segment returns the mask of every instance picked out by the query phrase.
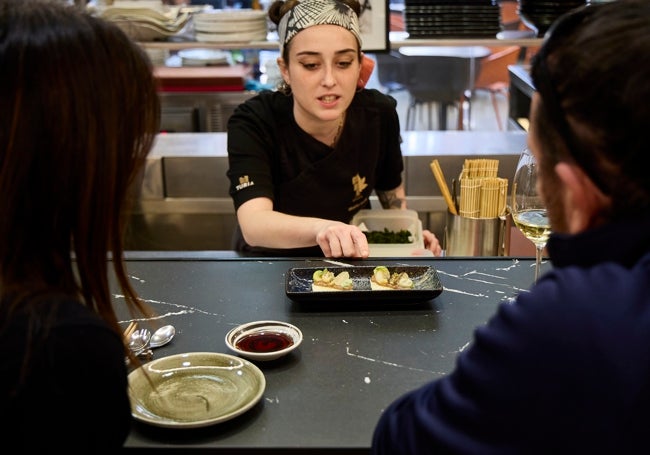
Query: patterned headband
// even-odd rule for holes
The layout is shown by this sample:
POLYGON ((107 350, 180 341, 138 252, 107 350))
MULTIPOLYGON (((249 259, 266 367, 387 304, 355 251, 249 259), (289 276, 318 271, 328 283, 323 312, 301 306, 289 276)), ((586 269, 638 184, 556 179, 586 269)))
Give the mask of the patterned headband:
POLYGON ((350 31, 356 38, 361 49, 362 42, 360 31, 358 18, 356 14, 349 6, 336 0, 306 0, 299 3, 283 16, 278 25, 278 30, 281 55, 284 51, 285 45, 298 33, 302 30, 315 25, 338 25, 350 31))

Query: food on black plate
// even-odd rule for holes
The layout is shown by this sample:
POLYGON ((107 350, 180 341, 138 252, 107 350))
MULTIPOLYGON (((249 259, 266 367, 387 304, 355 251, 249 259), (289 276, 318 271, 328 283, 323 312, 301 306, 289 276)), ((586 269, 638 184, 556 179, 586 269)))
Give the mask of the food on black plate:
POLYGON ((314 291, 338 291, 353 290, 353 282, 350 277, 349 272, 345 271, 341 272, 337 275, 325 268, 325 269, 315 271, 312 276, 313 280, 312 289, 314 291))
POLYGON ((384 290, 407 289, 411 289, 415 286, 413 282, 406 272, 395 272, 391 273, 387 267, 383 266, 378 266, 374 268, 372 277, 370 278, 371 282, 371 290, 384 290))
MULTIPOLYGON (((373 269, 372 275, 366 278, 370 283, 370 289, 375 291, 390 290, 409 290, 414 288, 414 282, 406 272, 392 272, 385 266, 378 266, 373 269)), ((354 283, 348 271, 343 271, 337 274, 326 268, 313 271, 312 279, 312 292, 345 291, 353 290, 354 283)))

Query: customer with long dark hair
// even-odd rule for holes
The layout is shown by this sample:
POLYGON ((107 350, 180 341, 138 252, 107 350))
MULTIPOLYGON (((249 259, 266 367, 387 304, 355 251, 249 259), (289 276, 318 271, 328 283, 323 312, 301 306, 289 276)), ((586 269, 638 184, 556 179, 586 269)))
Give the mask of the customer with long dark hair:
POLYGON ((122 446, 129 432, 131 419, 127 389, 126 348, 114 309, 108 275, 113 272, 131 314, 150 314, 131 287, 124 265, 122 236, 129 205, 159 125, 159 105, 152 69, 146 55, 114 25, 59 2, 28 0, 0 0, 0 353, 0 412, 3 416, 3 444, 16 453, 38 453, 63 450, 67 453, 101 453, 122 446))

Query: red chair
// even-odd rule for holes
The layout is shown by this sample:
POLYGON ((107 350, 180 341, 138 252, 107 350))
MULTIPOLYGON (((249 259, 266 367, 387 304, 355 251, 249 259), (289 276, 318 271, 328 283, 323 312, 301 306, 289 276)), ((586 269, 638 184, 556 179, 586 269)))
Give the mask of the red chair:
POLYGON ((520 46, 507 46, 509 47, 494 48, 490 56, 484 57, 481 61, 479 73, 474 87, 474 91, 482 90, 489 92, 494 110, 499 130, 504 129, 499 111, 497 99, 497 95, 500 94, 507 97, 509 88, 509 81, 508 66, 516 64, 519 58, 520 50, 520 46))

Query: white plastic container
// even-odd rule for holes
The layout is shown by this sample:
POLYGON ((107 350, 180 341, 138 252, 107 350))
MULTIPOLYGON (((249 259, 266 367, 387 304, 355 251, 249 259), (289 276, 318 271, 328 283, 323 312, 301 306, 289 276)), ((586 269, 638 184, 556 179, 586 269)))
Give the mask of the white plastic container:
POLYGON ((405 257, 415 255, 423 255, 424 251, 424 243, 422 233, 422 223, 416 211, 412 210, 382 209, 369 209, 360 211, 353 217, 351 224, 355 225, 360 227, 362 231, 383 231, 387 229, 394 232, 398 232, 402 230, 407 230, 412 233, 412 242, 406 243, 369 244, 370 253, 370 257, 405 257))

